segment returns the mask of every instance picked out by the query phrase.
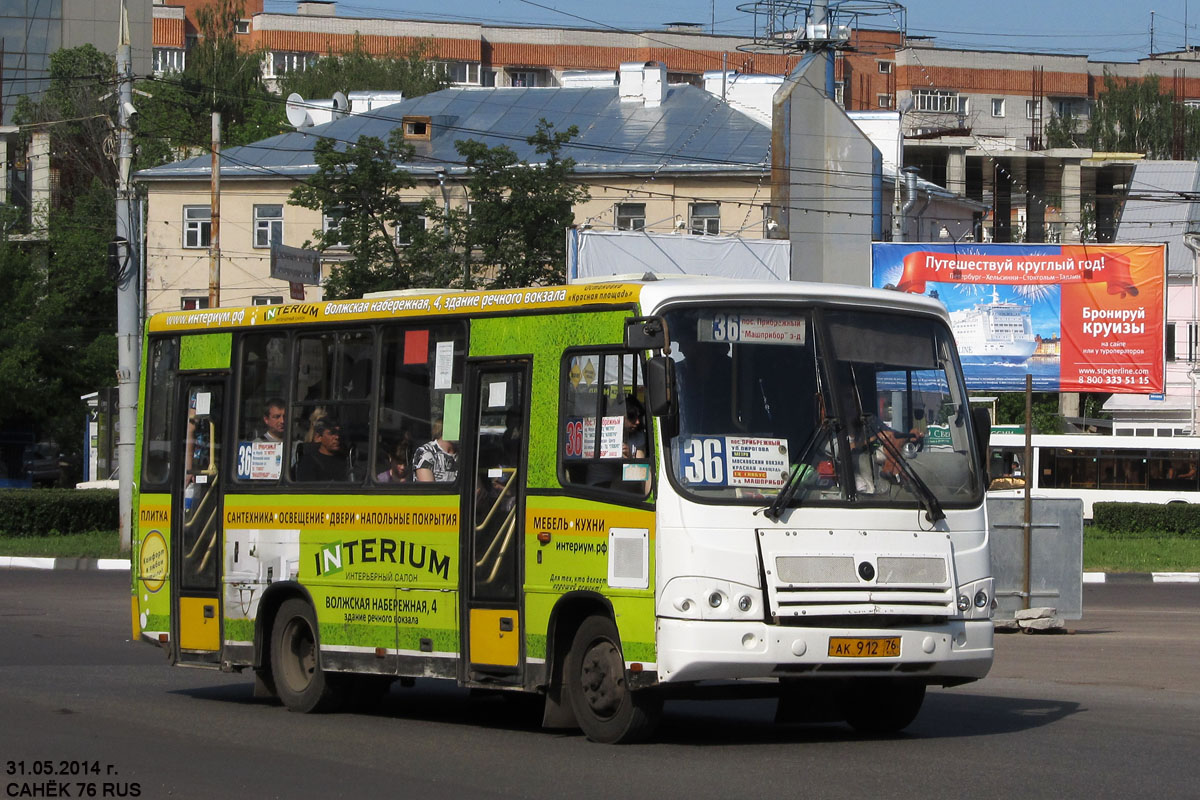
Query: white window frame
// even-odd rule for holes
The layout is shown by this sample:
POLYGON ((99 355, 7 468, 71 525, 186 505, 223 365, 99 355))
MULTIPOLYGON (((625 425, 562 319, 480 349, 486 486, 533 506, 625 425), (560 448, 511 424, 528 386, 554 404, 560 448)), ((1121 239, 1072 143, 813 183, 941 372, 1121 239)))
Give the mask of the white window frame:
POLYGON ((895 62, 884 60, 877 61, 879 75, 880 74, 892 74, 894 70, 894 66, 895 62))
MULTIPOLYGON (((402 234, 407 230, 405 226, 397 224, 394 231, 394 242, 397 247, 406 247, 412 245, 412 240, 411 236, 403 239, 402 234)), ((417 214, 414 221, 415 230, 428 230, 428 219, 426 215, 422 214, 417 214)), ((418 202, 406 202, 401 205, 418 209, 422 208, 422 203, 418 202)))
POLYGON ((713 201, 689 202, 688 211, 688 230, 695 235, 719 235, 721 231, 720 208, 720 203, 713 201))
POLYGON ((185 311, 192 310, 200 310, 209 308, 209 298, 206 296, 182 296, 180 303, 180 308, 185 311))
POLYGON ((512 70, 508 72, 509 85, 513 87, 526 88, 535 88, 541 85, 539 73, 534 70, 512 70), (519 79, 524 82, 518 82, 519 79))
POLYGON ((1004 98, 991 98, 991 116, 994 118, 1001 118, 1005 117, 1005 110, 1006 102, 1004 98))
POLYGON ((443 61, 434 63, 436 67, 453 85, 466 85, 477 86, 481 85, 481 64, 477 62, 461 61, 443 61))
POLYGON ((250 33, 250 19, 240 19, 235 22, 235 34, 242 35, 246 35, 250 33))
POLYGON ((914 110, 924 112, 966 114, 968 110, 968 98, 955 90, 916 89, 912 92, 914 100, 914 110))
POLYGON ((211 206, 207 205, 185 205, 183 209, 183 248, 188 249, 208 249, 211 245, 211 227, 212 223, 211 206))
POLYGON ((270 76, 279 76, 294 72, 305 71, 316 59, 316 54, 294 51, 271 51, 268 56, 270 60, 269 66, 270 76))
MULTIPOLYGON (((322 233, 338 232, 339 223, 345 214, 344 208, 332 208, 322 210, 322 233)), ((346 243, 339 240, 328 247, 340 249, 348 247, 346 243)))
POLYGON ((283 297, 280 295, 265 296, 261 295, 252 296, 252 305, 256 306, 267 305, 283 304, 283 297))
POLYGON ((880 109, 890 109, 895 107, 893 95, 886 93, 877 94, 877 104, 880 109))
POLYGON ((614 229, 619 230, 626 230, 635 231, 644 229, 646 221, 646 203, 626 202, 615 203, 614 210, 614 229), (638 209, 640 206, 640 214, 638 209))
POLYGON ((1043 115, 1042 104, 1040 101, 1030 99, 1025 101, 1026 113, 1026 119, 1032 120, 1035 119, 1041 119, 1043 115))
POLYGON ((283 206, 279 204, 254 204, 253 209, 253 238, 252 247, 257 248, 270 248, 274 243, 283 244, 283 206), (270 213, 269 210, 277 210, 277 213, 270 213))
POLYGON ((837 104, 844 107, 845 105, 845 85, 843 81, 837 81, 834 85, 834 99, 837 104))
POLYGON ((186 65, 186 50, 178 48, 172 48, 156 47, 153 54, 154 60, 153 70, 155 75, 182 72, 186 65))

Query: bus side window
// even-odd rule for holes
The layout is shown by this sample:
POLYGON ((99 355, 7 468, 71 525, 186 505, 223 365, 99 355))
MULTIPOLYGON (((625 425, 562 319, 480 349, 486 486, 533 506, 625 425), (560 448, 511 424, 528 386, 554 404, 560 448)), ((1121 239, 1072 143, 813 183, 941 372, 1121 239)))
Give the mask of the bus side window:
POLYGON ((287 424, 289 420, 287 398, 291 351, 288 335, 279 333, 245 335, 242 339, 238 362, 239 395, 237 407, 238 479, 261 483, 273 483, 279 480, 285 460, 287 424))
POLYGON ((165 491, 169 489, 173 410, 179 353, 179 341, 177 337, 154 339, 150 347, 148 368, 145 380, 147 394, 143 437, 145 449, 143 453, 141 487, 142 491, 158 490, 165 491))
POLYGON ((362 483, 367 477, 370 454, 370 360, 374 345, 373 332, 367 328, 343 331, 301 335, 296 338, 296 369, 290 413, 291 445, 288 453, 292 480, 302 482, 362 483))
POLYGON ((639 356, 628 353, 576 351, 564 354, 561 378, 563 405, 560 415, 560 461, 563 482, 603 490, 614 490, 644 497, 650 492, 652 472, 652 444, 649 437, 649 423, 644 406, 645 389, 639 356))
POLYGON ((382 338, 378 407, 375 423, 375 458, 372 468, 373 482, 380 484, 413 484, 417 479, 415 463, 423 447, 422 463, 429 464, 428 454, 432 451, 436 465, 435 482, 450 483, 457 478, 457 439, 461 421, 463 371, 466 351, 466 329, 461 323, 407 327, 396 326, 383 329, 382 338), (441 444, 430 448, 430 443, 439 440, 441 444))

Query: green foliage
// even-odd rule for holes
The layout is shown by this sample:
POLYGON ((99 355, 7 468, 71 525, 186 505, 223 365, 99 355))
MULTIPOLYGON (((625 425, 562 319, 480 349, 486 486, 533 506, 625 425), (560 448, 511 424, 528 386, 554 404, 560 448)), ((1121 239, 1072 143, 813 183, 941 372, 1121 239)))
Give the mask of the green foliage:
POLYGON ((115 140, 109 121, 115 118, 115 61, 89 43, 80 47, 58 50, 50 57, 50 79, 48 89, 42 97, 24 96, 18 98, 13 121, 20 125, 49 123, 51 151, 59 177, 58 196, 68 207, 77 195, 85 193, 94 178, 99 178, 106 186, 116 187, 115 140))
POLYGON ((119 523, 117 490, 31 489, 0 490, 0 535, 11 537, 42 536, 56 534, 72 534, 90 531, 115 529, 119 523))
MULTIPOLYGON (((1036 433, 1062 433, 1065 425, 1059 412, 1058 393, 1039 393, 1035 392, 1033 396, 1032 411, 1033 426, 1036 433)), ((997 395, 996 416, 996 424, 1007 425, 1023 425, 1025 421, 1025 394, 1016 392, 1005 392, 997 395)))
POLYGON ((474 272, 489 277, 487 282, 491 289, 565 283, 565 229, 574 223, 573 207, 589 198, 587 189, 571 181, 575 161, 561 156, 562 147, 579 133, 576 126, 557 133, 546 119, 540 119, 534 134, 526 140, 543 159, 541 165, 518 161, 513 151, 502 145, 491 148, 474 140, 456 142, 456 149, 465 160, 469 171, 468 192, 472 202, 472 216, 464 233, 466 242, 473 254, 474 272))
POLYGON ((96 179, 74 201, 73 208, 56 210, 51 213, 49 249, 4 239, 0 241, 0 387, 0 426, 30 427, 55 440, 69 453, 77 452, 83 410, 78 397, 112 383, 116 365, 115 284, 106 273, 106 249, 116 224, 112 188, 96 179))
POLYGON ((544 159, 540 165, 518 160, 512 150, 503 146, 491 148, 474 140, 455 143, 467 166, 466 190, 473 210, 469 218, 462 207, 447 208, 430 196, 418 203, 402 200, 401 191, 416 186, 413 177, 404 167, 413 158, 413 151, 396 128, 386 144, 374 137, 364 137, 348 146, 321 139, 313 148, 318 171, 291 195, 292 202, 312 210, 337 210, 341 221, 335 230, 314 233, 316 249, 346 253, 324 284, 328 298, 359 297, 365 292, 414 287, 498 288, 563 282, 565 275, 565 228, 573 223, 573 205, 588 199, 587 191, 569 181, 575 162, 560 157, 561 148, 578 130, 557 132, 543 119, 528 141, 544 159), (395 229, 406 244, 396 245, 395 229))
POLYGON ((1046 122, 1044 132, 1047 148, 1078 148, 1087 146, 1087 131, 1080 129, 1079 122, 1073 114, 1069 113, 1061 116, 1055 113, 1046 122))
POLYGON ((1093 524, 1108 538, 1182 537, 1200 539, 1200 505, 1185 503, 1158 504, 1121 502, 1098 502, 1093 504, 1093 524))
POLYGON ((369 53, 361 37, 356 34, 349 49, 339 54, 331 53, 311 64, 306 69, 285 74, 279 83, 281 95, 285 98, 295 91, 306 99, 329 98, 336 92, 365 91, 401 91, 405 97, 413 97, 439 90, 449 85, 449 81, 443 72, 425 58, 421 47, 406 53, 395 52, 376 57, 369 53))
POLYGON ((1151 159, 1168 159, 1176 156, 1174 144, 1181 145, 1184 159, 1192 159, 1200 155, 1200 111, 1175 103, 1173 92, 1164 91, 1160 78, 1154 74, 1141 80, 1119 81, 1106 71, 1104 77, 1104 91, 1097 97, 1087 135, 1087 145, 1098 151, 1143 153, 1151 159))
POLYGON ((0 556, 68 558, 129 558, 128 549, 123 554, 120 549, 119 530, 102 530, 81 533, 46 536, 28 536, 19 538, 0 536, 0 556))
POLYGON ((144 168, 209 151, 212 139, 212 112, 221 113, 221 138, 223 147, 247 144, 278 134, 286 129, 283 103, 268 91, 262 81, 263 50, 244 48, 235 34, 236 23, 245 17, 242 6, 237 0, 215 0, 195 11, 201 36, 188 52, 186 67, 182 73, 139 83, 138 87, 151 97, 138 96, 139 115, 134 120, 136 143, 136 168, 144 168))

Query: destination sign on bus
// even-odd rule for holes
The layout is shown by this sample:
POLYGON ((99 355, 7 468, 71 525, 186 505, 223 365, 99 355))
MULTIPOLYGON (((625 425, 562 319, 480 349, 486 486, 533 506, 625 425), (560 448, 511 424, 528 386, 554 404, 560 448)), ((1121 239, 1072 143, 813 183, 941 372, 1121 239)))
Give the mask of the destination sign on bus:
POLYGON ((722 486, 773 489, 781 488, 786 480, 789 467, 787 444, 786 439, 731 436, 709 436, 684 439, 680 447, 680 457, 683 479, 688 484, 704 486, 722 486))
POLYGON ((806 336, 806 321, 803 317, 751 315, 732 313, 716 313, 711 316, 701 317, 698 321, 698 340, 703 342, 773 344, 799 346, 805 345, 806 336))

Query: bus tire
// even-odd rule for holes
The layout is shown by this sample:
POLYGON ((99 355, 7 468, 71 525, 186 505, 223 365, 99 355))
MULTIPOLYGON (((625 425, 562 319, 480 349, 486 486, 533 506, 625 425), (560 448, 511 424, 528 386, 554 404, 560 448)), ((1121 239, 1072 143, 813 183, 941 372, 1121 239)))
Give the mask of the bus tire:
POLYGON ((273 680, 279 699, 289 711, 307 713, 333 710, 340 703, 341 695, 337 682, 320 667, 315 613, 310 603, 298 598, 285 600, 278 610, 272 630, 271 664, 273 680))
POLYGON ((601 616, 588 616, 576 632, 565 660, 563 686, 580 727, 587 738, 595 742, 610 744, 642 741, 654 732, 662 715, 662 696, 655 690, 630 691, 626 680, 625 665, 616 628, 611 619, 601 616))
POLYGON ((926 692, 925 684, 914 681, 864 680, 849 683, 842 691, 839 698, 841 711, 847 723, 859 732, 872 735, 883 735, 896 733, 904 729, 915 719, 921 708, 926 692))

